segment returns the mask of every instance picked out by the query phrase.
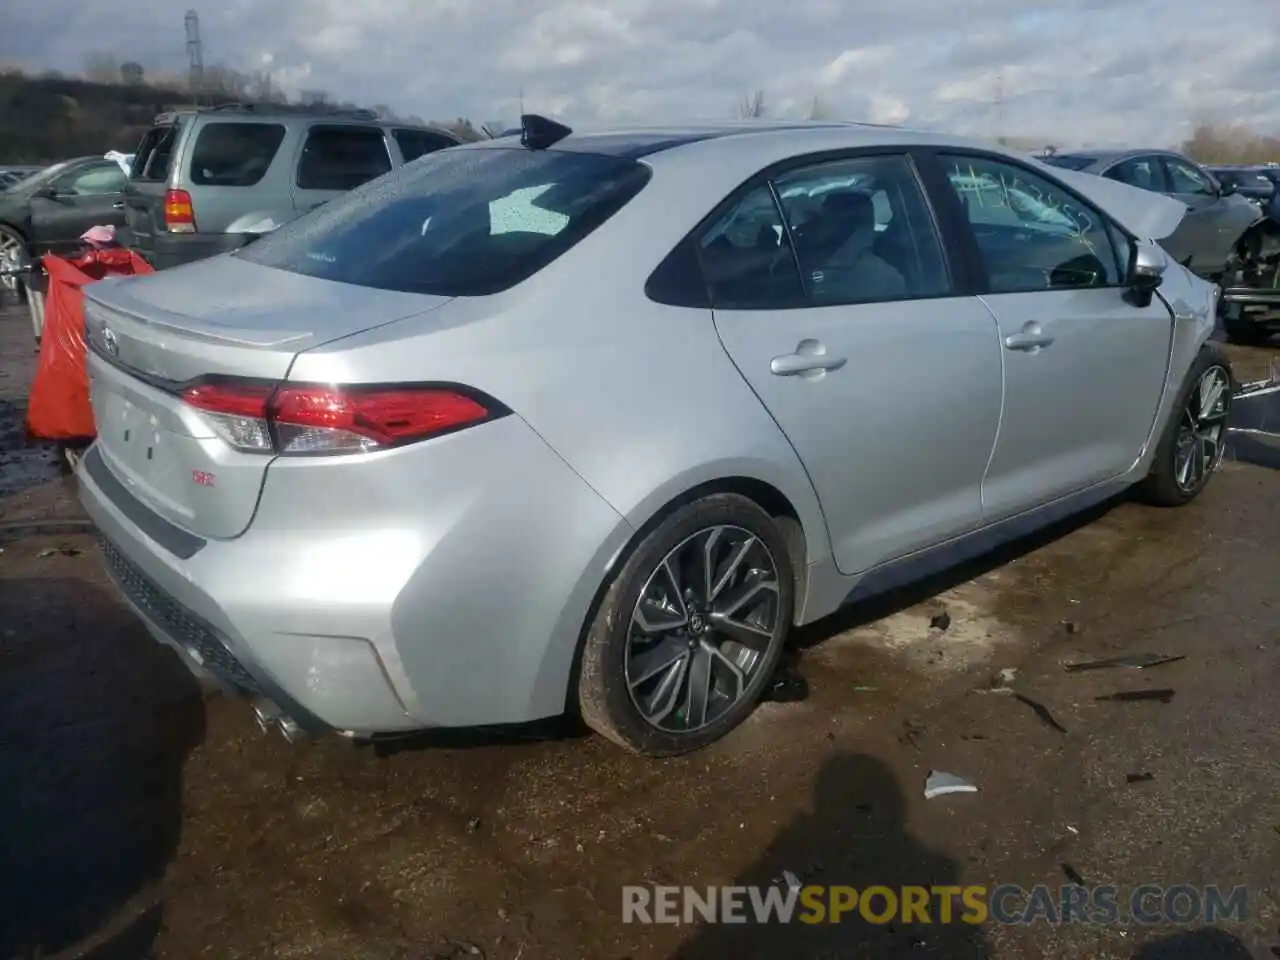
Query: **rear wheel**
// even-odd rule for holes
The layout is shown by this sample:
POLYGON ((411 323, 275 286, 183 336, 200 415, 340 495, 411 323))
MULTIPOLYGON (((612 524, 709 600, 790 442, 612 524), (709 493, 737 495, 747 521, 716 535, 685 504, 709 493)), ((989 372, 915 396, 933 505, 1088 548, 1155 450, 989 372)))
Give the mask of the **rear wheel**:
POLYGON ((1229 364, 1217 349, 1205 347, 1193 363, 1155 453, 1149 475, 1137 486, 1137 495, 1145 502, 1159 506, 1178 506, 1189 502, 1201 493, 1223 458, 1233 385, 1233 380, 1229 364))
POLYGON ((581 713, 588 726, 632 752, 653 756, 668 756, 696 750, 722 737, 751 714, 780 656, 792 616, 794 583, 787 545, 773 519, 753 501, 735 494, 714 494, 674 510, 641 541, 607 591, 586 636, 577 696, 581 713))
POLYGON ((12 293, 21 297, 23 288, 18 275, 8 271, 25 266, 29 260, 26 243, 22 236, 8 226, 0 225, 0 268, 8 268, 0 271, 0 292, 12 293))

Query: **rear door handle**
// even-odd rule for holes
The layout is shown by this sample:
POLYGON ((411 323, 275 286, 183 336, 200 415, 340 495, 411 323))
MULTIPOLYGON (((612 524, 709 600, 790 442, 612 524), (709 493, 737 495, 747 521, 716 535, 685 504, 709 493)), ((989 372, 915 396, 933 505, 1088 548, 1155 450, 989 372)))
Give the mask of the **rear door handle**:
POLYGON ((792 376, 810 374, 819 374, 840 369, 847 363, 847 358, 830 355, 823 344, 816 340, 806 339, 798 343, 795 353, 774 357, 769 364, 772 374, 780 376, 792 376))
POLYGON ((1044 333, 1039 324, 1033 321, 1024 325, 1020 333, 1009 335, 1003 340, 1006 349, 1031 352, 1037 352, 1042 348, 1050 346, 1056 339, 1052 336, 1044 333))

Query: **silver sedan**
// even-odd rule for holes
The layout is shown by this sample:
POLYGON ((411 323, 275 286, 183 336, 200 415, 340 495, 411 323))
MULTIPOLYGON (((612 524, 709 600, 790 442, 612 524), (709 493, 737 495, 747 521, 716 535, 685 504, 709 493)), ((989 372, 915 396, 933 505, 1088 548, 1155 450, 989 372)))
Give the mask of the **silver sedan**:
POLYGON ((221 685, 251 697, 260 719, 292 736, 333 731, 360 737, 434 727, 522 722, 572 711, 624 749, 665 756, 706 746, 742 722, 759 698, 793 628, 1132 488, 1149 503, 1178 506, 1199 495, 1221 459, 1232 371, 1211 345, 1216 290, 1168 258, 1156 243, 1177 227, 1186 205, 1120 183, 1049 167, 994 146, 934 134, 839 123, 743 124, 576 133, 545 118, 525 117, 521 135, 437 152, 338 199, 236 252, 150 276, 100 282, 86 290, 92 397, 100 435, 78 469, 84 503, 99 527, 109 571, 152 633, 221 685))

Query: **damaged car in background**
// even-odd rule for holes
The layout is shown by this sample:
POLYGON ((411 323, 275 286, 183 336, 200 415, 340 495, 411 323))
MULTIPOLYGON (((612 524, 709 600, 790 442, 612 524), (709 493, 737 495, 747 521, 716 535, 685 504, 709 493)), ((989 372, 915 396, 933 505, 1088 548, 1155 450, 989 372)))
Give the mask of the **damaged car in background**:
POLYGON ((336 198, 236 252, 154 275, 96 283, 85 290, 92 400, 101 433, 77 469, 82 499, 100 534, 110 576, 154 635, 229 690, 249 697, 261 724, 291 738, 333 732, 359 739, 438 727, 519 723, 571 712, 624 749, 657 757, 703 748, 745 721, 767 687, 792 630, 1127 491, 1165 507, 1189 503, 1208 485, 1222 457, 1233 371, 1212 342, 1217 290, 1172 260, 1158 243, 1179 227, 1186 205, 1106 179, 1054 169, 996 147, 942 135, 843 123, 685 125, 578 134, 547 118, 525 116, 521 135, 440 151, 336 198))
POLYGON ((1056 167, 1093 174, 1170 196, 1186 205, 1186 216, 1180 227, 1162 243, 1176 260, 1222 288, 1220 308, 1223 327, 1231 341, 1258 344, 1280 330, 1280 224, 1267 211, 1240 190, 1236 176, 1222 181, 1188 157, 1169 151, 1154 150, 1055 152, 1042 158, 1043 162, 1056 167))

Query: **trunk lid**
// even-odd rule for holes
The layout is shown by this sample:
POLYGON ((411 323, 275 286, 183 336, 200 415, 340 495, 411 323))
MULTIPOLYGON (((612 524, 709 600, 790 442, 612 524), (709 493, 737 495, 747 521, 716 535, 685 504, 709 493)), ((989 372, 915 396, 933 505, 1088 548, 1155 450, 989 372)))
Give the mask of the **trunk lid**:
POLYGON ((282 381, 298 353, 320 344, 440 307, 448 298, 359 288, 247 263, 234 257, 219 257, 170 271, 133 278, 107 279, 86 288, 85 311, 89 377, 100 452, 107 466, 133 495, 178 527, 208 538, 231 538, 243 533, 251 520, 272 454, 239 453, 219 439, 206 420, 178 395, 182 385, 209 374, 282 381))

